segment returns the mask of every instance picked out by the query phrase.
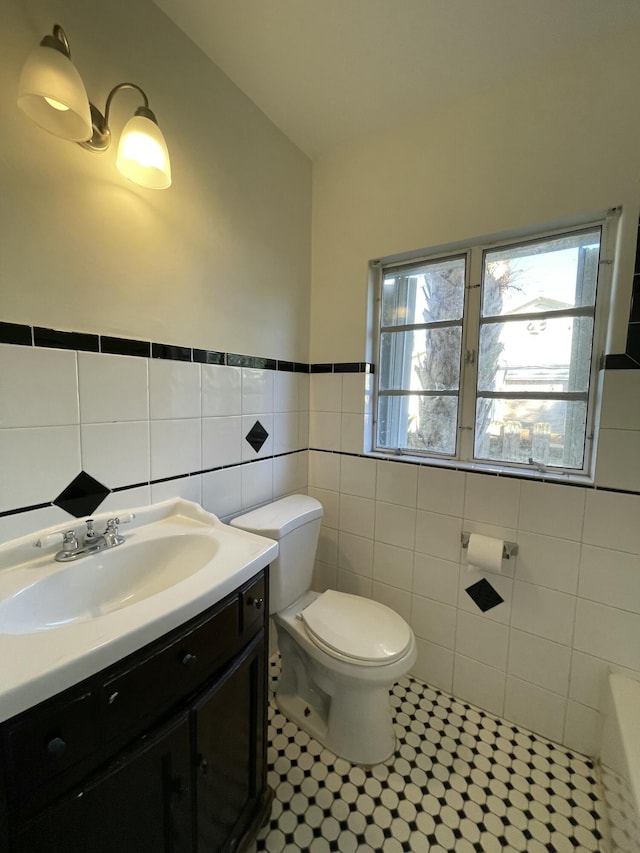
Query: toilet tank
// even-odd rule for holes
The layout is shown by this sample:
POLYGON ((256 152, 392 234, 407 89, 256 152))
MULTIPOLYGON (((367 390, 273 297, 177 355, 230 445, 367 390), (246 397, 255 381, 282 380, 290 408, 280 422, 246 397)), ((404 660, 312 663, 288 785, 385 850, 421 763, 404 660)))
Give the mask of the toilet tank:
POLYGON ((276 540, 279 544, 279 555, 270 565, 270 581, 269 610, 271 614, 281 611, 311 588, 316 549, 323 512, 322 505, 314 498, 304 495, 292 495, 233 519, 230 524, 235 527, 276 540))

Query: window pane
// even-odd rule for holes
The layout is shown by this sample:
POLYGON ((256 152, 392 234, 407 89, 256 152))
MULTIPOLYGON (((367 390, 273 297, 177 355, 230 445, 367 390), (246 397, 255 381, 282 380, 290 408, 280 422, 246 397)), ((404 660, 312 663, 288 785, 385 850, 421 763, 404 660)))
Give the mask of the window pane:
POLYGON ((482 314, 486 317, 567 309, 578 306, 593 306, 595 302, 600 240, 600 228, 588 232, 578 233, 488 252, 484 255, 483 296, 482 314))
POLYGON ((580 401, 533 400, 529 399, 514 400, 478 398, 476 408, 476 425, 475 454, 476 458, 502 462, 529 463, 529 459, 546 466, 579 469, 583 467, 586 415, 586 402, 580 401))
POLYGON ((465 275, 465 258, 461 257, 428 263, 402 270, 388 271, 384 277, 382 291, 382 326, 420 324, 440 321, 461 320, 463 311, 465 275))
POLYGON ((462 330, 460 326, 416 330, 409 332, 390 332, 381 334, 381 345, 379 387, 382 390, 411 390, 415 391, 430 390, 457 390, 459 385, 462 330))
POLYGON ((447 396, 425 397, 417 395, 405 395, 401 396, 383 396, 379 398, 379 414, 377 438, 377 446, 446 455, 454 455, 456 448, 457 420, 457 396, 447 396))
POLYGON ((593 330, 593 319, 589 317, 563 317, 524 321, 515 320, 503 323, 486 323, 481 327, 478 369, 478 391, 556 392, 577 391, 584 392, 588 391, 593 330))

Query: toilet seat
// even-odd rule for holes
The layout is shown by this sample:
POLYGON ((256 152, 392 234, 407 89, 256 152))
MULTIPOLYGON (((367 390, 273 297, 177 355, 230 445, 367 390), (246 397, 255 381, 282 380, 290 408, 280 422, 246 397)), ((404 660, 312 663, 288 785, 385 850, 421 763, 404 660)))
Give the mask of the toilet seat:
POLYGON ((318 597, 302 611, 301 616, 309 637, 316 645, 335 657, 344 658, 370 665, 392 663, 403 656, 411 644, 412 634, 410 627, 396 612, 378 602, 358 596, 329 590, 318 597))

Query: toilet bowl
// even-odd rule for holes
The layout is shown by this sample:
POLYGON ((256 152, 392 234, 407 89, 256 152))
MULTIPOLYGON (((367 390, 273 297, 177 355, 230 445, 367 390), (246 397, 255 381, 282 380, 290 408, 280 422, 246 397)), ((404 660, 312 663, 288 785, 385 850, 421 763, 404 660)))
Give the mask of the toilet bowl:
POLYGON ((416 659, 415 638, 409 625, 390 608, 369 599, 331 590, 321 593, 310 591, 311 580, 322 511, 321 503, 312 498, 296 494, 234 519, 231 525, 279 540, 279 555, 271 565, 269 605, 277 633, 282 669, 275 699, 282 713, 335 754, 355 763, 369 765, 387 760, 396 751, 389 692, 394 682, 409 671, 416 659))

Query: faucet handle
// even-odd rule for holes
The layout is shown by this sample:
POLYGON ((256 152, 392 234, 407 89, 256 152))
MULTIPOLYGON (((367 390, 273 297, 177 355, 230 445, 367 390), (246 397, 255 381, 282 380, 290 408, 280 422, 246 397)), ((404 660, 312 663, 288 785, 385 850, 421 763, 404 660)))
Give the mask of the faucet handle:
POLYGON ((85 520, 86 528, 85 539, 91 540, 99 535, 93 528, 94 520, 90 518, 85 520))
POLYGON ((62 550, 66 553, 71 553, 78 550, 79 544, 76 534, 74 530, 68 530, 63 533, 63 546, 62 550))
POLYGON ((128 512, 130 513, 124 513, 120 516, 115 517, 108 519, 105 532, 117 532, 117 527, 121 524, 128 523, 132 521, 135 517, 134 513, 128 512))
POLYGON ((50 547, 54 544, 58 544, 63 541, 64 533, 61 531, 57 531, 40 537, 33 542, 33 547, 37 547, 43 549, 50 547))
POLYGON ((62 543, 64 551, 75 551, 78 547, 78 543, 77 536, 74 530, 70 529, 71 530, 54 532, 39 538, 33 542, 33 546, 44 549, 49 547, 54 544, 58 544, 62 543))

